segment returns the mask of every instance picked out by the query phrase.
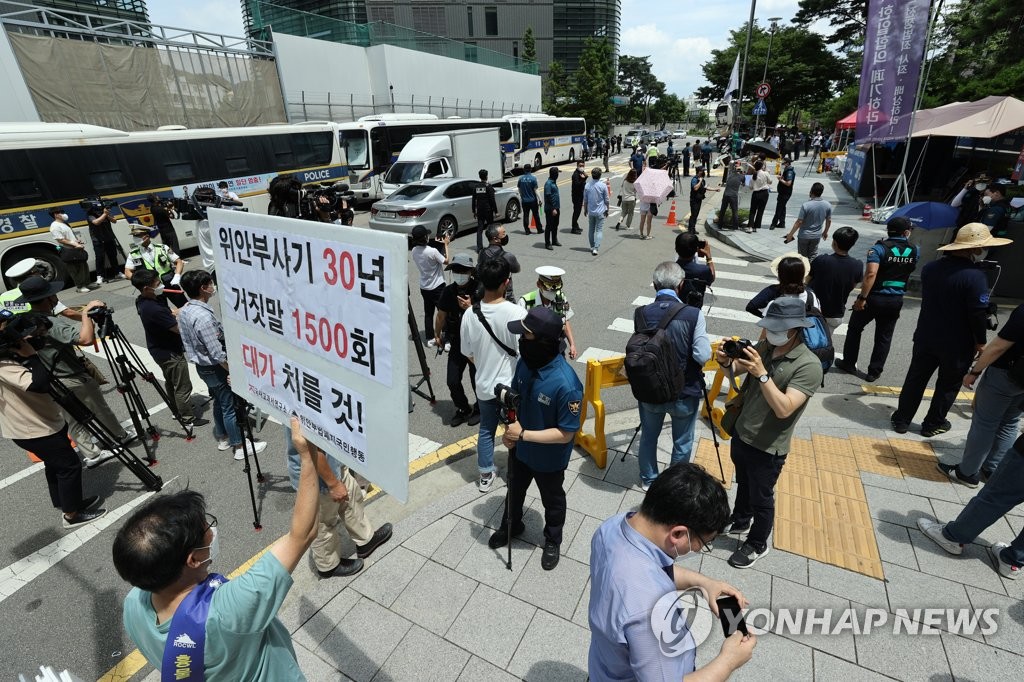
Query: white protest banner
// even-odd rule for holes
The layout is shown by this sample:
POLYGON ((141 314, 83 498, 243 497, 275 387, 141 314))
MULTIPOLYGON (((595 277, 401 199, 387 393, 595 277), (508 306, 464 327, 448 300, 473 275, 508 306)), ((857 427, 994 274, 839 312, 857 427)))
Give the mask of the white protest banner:
POLYGON ((236 390, 246 392, 248 400, 286 421, 293 412, 300 417, 307 437, 330 455, 404 502, 408 492, 408 455, 407 242, 403 235, 266 215, 211 209, 209 213, 227 351, 236 390))

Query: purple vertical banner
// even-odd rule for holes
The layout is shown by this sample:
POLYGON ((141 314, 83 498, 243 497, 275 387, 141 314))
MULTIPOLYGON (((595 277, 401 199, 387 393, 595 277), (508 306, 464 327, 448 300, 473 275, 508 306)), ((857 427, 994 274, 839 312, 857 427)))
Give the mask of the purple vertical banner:
POLYGON ((904 138, 908 136, 928 29, 930 0, 870 0, 857 116, 856 143, 880 142, 904 138))

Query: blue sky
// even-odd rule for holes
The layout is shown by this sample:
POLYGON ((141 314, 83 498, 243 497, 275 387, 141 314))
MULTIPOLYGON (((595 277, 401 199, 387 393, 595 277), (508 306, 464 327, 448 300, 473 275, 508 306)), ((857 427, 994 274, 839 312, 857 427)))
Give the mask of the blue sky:
MULTIPOLYGON (((682 97, 689 96, 696 88, 706 84, 699 66, 710 58, 711 50, 725 47, 729 31, 742 25, 749 15, 751 0, 622 0, 621 53, 637 56, 651 55, 654 74, 668 86, 668 90, 682 97)), ((240 0, 149 0, 148 5, 151 19, 155 24, 235 36, 243 35, 240 0)), ((769 17, 780 16, 788 23, 797 10, 798 0, 758 0, 755 17, 764 26, 769 17)))

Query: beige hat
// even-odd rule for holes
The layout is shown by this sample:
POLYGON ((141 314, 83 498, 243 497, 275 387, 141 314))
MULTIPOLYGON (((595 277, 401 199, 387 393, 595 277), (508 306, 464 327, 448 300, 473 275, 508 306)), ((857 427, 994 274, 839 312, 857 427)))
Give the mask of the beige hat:
POLYGON ((1012 243, 1013 239, 993 237, 989 229, 984 223, 967 223, 958 230, 954 242, 938 248, 937 251, 946 251, 993 247, 1006 245, 1012 243))
POLYGON ((805 282, 810 278, 810 262, 806 257, 794 251, 783 254, 772 261, 769 266, 772 274, 778 277, 778 267, 782 259, 787 258, 798 258, 802 263, 804 267, 805 277, 805 282))

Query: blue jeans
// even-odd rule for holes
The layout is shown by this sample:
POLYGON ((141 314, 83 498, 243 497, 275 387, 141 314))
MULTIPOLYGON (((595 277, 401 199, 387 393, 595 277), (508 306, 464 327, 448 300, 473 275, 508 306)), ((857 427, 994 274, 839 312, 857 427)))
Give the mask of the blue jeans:
POLYGON ((588 215, 589 227, 589 241, 592 249, 599 249, 601 244, 603 233, 603 226, 605 218, 604 213, 596 215, 590 212, 588 215))
MULTIPOLYGON (((944 536, 951 541, 966 544, 974 541, 978 535, 997 521, 1009 511, 1024 502, 1024 451, 1024 435, 1006 454, 999 467, 982 489, 967 505, 955 520, 948 523, 943 530, 944 536)), ((1021 532, 1001 554, 1002 560, 1017 566, 1024 566, 1024 532, 1021 532)))
POLYGON ((211 366, 196 366, 197 372, 206 384, 213 402, 214 432, 215 437, 219 440, 226 438, 233 447, 240 447, 242 443, 242 436, 237 421, 235 410, 234 395, 228 382, 228 372, 220 364, 211 366))
POLYGON ((665 413, 671 416, 673 446, 671 456, 671 465, 683 461, 690 461, 695 424, 699 405, 699 397, 685 397, 674 402, 655 404, 640 402, 639 407, 641 430, 638 455, 640 476, 643 483, 649 484, 658 477, 657 456, 657 444, 662 429, 665 413))
POLYGON ((489 400, 478 400, 480 411, 480 419, 477 449, 478 457, 478 466, 480 474, 492 473, 496 472, 493 455, 495 436, 498 423, 499 405, 496 399, 489 400))
POLYGON ((989 366, 979 382, 975 396, 974 413, 959 469, 962 474, 969 476, 977 475, 981 469, 990 472, 995 471, 1017 436, 1019 422, 1024 405, 1024 388, 1010 378, 1008 370, 989 366))

